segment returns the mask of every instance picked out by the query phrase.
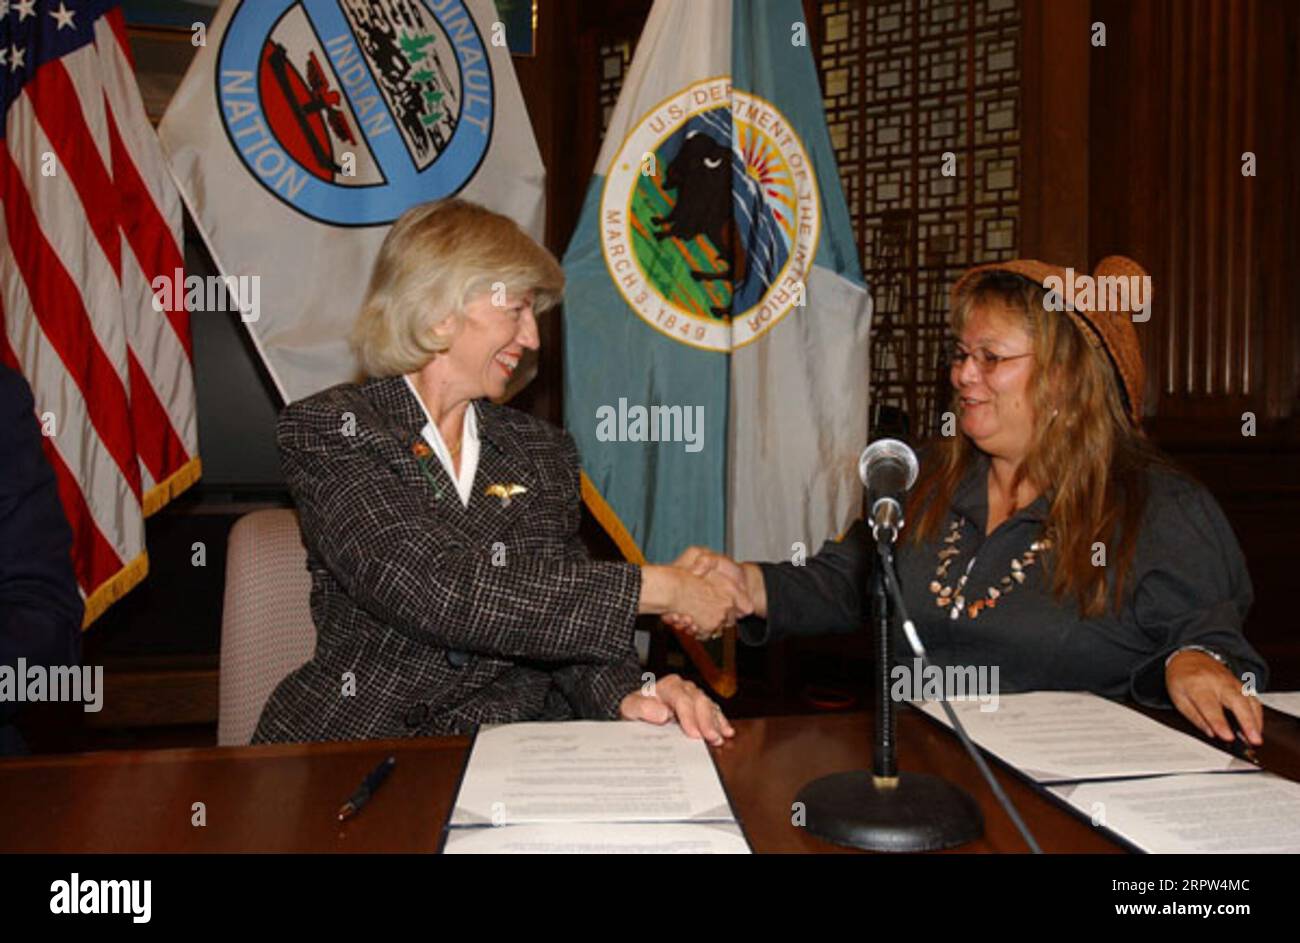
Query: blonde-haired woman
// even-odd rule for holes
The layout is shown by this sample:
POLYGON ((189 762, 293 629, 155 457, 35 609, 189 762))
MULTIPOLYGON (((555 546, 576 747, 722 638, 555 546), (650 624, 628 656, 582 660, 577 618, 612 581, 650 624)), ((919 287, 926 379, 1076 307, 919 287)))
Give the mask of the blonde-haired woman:
POLYGON ((319 638, 313 658, 280 682, 264 708, 253 742, 376 738, 468 732, 481 723, 579 717, 679 722, 686 734, 719 743, 733 731, 717 706, 695 686, 674 675, 645 683, 632 645, 635 615, 683 609, 699 624, 716 626, 751 610, 743 592, 717 574, 701 577, 669 567, 590 561, 577 536, 580 513, 578 457, 570 435, 524 413, 497 404, 524 355, 540 345, 535 315, 552 307, 562 294, 563 274, 553 257, 504 216, 454 198, 414 208, 394 224, 381 248, 352 340, 370 381, 337 386, 286 407, 277 428, 283 469, 298 510, 312 578, 311 606, 319 638))
MULTIPOLYGON (((1253 593, 1242 555, 1223 513, 1205 488, 1176 471, 1141 432, 1144 371, 1131 309, 1151 302, 1129 293, 1127 309, 1069 309, 1056 293, 1068 273, 1039 261, 1021 260, 978 267, 963 275, 953 290, 950 376, 960 432, 923 450, 921 477, 912 493, 897 559, 908 608, 936 664, 996 668, 1001 692, 1048 689, 1083 690, 1176 708, 1207 735, 1235 739, 1224 711, 1231 711, 1252 744, 1261 743, 1262 708, 1247 692, 1264 687, 1267 666, 1241 633, 1253 593)), ((858 521, 841 542, 829 542, 805 565, 737 563, 703 548, 690 548, 679 561, 699 573, 723 573, 750 592, 758 619, 742 622, 742 638, 756 645, 785 635, 856 630, 865 621, 863 590, 874 552, 868 529, 858 521)), ((1140 292, 1145 272, 1129 259, 1110 257, 1092 275, 1107 290, 1118 277, 1140 292)), ((691 629, 688 617, 670 615, 665 621, 691 629)))

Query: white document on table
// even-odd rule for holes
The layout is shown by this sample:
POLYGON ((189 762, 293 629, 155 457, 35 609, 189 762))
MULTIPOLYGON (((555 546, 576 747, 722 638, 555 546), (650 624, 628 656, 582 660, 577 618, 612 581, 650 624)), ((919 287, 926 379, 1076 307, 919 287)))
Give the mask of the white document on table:
POLYGON ((1093 821, 1114 831, 1139 848, 1152 853, 1300 853, 1300 784, 1266 772, 1253 775, 1200 774, 1133 780, 1054 785, 1047 787, 1093 821))
MULTIPOLYGON (((973 742, 1039 783, 1060 782, 1183 773, 1239 771, 1258 771, 1256 766, 1167 726, 1123 705, 1091 693, 1046 691, 1001 695, 995 711, 981 710, 989 705, 971 700, 950 702, 973 742)), ((947 726, 948 720, 938 701, 911 702, 947 726)))
POLYGON ((504 826, 497 828, 450 828, 443 853, 448 854, 750 854, 750 849, 738 825, 732 821, 711 823, 552 823, 504 826))
POLYGON ((705 742, 686 737, 676 724, 663 726, 623 721, 565 721, 483 726, 477 734, 450 821, 450 826, 509 825, 524 823, 731 822, 736 821, 705 742))
POLYGON ((1258 695, 1264 705, 1278 711, 1300 718, 1300 692, 1293 691, 1291 692, 1265 692, 1258 695))

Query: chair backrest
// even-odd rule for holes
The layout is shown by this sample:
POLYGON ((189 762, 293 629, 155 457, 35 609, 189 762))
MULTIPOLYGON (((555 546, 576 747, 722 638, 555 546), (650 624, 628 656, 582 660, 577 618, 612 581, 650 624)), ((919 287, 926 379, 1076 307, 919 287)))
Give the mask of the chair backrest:
POLYGON ((264 706, 275 686, 288 674, 309 660, 315 650, 316 632, 309 608, 310 580, 296 512, 284 508, 252 512, 237 520, 229 535, 224 599, 219 682, 218 745, 248 745, 264 706))

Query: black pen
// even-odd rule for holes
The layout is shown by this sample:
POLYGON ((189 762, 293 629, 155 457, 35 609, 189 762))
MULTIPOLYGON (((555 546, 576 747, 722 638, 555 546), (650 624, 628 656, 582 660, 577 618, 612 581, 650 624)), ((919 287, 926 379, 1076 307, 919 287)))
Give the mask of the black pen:
POLYGON ((396 762, 395 756, 389 756, 384 760, 372 771, 349 799, 339 809, 337 819, 341 822, 350 818, 360 811, 391 772, 396 762))
POLYGON ((1231 710, 1224 710, 1225 716, 1240 748, 1244 758, 1256 765, 1261 765, 1254 748, 1246 739, 1234 714, 1231 710))

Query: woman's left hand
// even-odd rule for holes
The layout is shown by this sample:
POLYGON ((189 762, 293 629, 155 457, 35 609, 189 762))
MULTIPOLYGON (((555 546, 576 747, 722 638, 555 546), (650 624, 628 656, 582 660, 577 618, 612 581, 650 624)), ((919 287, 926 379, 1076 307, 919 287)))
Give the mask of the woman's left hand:
POLYGON ((685 734, 694 739, 702 738, 714 745, 719 745, 734 735, 734 730, 717 704, 695 684, 673 673, 626 695, 620 705, 620 716, 626 720, 638 720, 662 725, 675 718, 685 734))
POLYGON ((1232 742, 1235 737, 1224 713, 1225 709, 1231 710, 1248 742, 1255 747, 1262 744, 1263 709, 1258 697, 1248 696, 1243 692, 1242 683, 1227 667, 1203 652, 1187 651, 1175 654, 1165 669, 1166 686, 1172 704, 1205 735, 1232 742))

